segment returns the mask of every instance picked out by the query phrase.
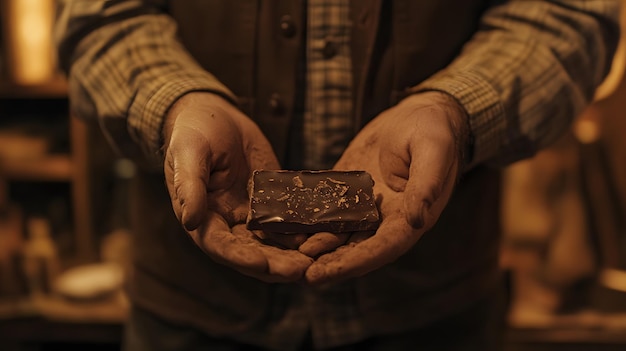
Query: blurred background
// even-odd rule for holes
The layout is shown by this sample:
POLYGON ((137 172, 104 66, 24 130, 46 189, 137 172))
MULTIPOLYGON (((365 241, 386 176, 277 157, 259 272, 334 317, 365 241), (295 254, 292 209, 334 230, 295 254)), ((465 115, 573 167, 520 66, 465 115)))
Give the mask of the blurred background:
MULTIPOLYGON (((71 117, 68 107, 66 82, 56 67, 51 28, 54 20, 54 0, 0 0, 0 350, 118 350, 128 305, 123 289, 129 261, 130 235, 126 213, 128 203, 126 187, 134 174, 134 164, 114 155, 96 128, 71 117)), ((533 158, 511 165, 505 172, 501 213, 503 229, 501 264, 507 276, 509 296, 508 326, 506 350, 626 350, 626 136, 626 77, 626 40, 620 44, 610 75, 598 90, 593 104, 577 118, 571 130, 556 143, 533 158)), ((626 10, 621 19, 626 24, 626 10)))

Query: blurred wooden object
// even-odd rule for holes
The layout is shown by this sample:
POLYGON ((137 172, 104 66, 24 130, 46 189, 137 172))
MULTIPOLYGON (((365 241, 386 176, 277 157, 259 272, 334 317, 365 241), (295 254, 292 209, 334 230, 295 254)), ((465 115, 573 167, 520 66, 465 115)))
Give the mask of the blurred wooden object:
MULTIPOLYGON (((40 183, 44 182, 70 184, 73 211, 72 216, 74 235, 74 257, 70 258, 71 264, 91 262, 97 258, 98 229, 103 227, 105 204, 108 200, 106 185, 110 174, 110 169, 113 158, 112 153, 103 138, 96 129, 87 126, 85 122, 69 116, 66 109, 64 117, 58 115, 60 111, 46 111, 53 114, 46 123, 54 123, 67 124, 70 149, 65 153, 49 153, 44 150, 38 155, 27 157, 0 157, 0 204, 8 204, 11 191, 11 181, 40 183)), ((56 100, 67 103, 67 97, 60 95, 57 84, 49 90, 39 84, 30 94, 27 86, 21 86, 18 90, 13 90, 0 83, 0 115, 15 102, 36 104, 40 101, 56 100)))
MULTIPOLYGON (((538 350, 626 350, 626 209, 626 83, 626 7, 622 7, 622 36, 609 76, 597 91, 595 101, 576 119, 568 143, 559 143, 539 155, 525 166, 535 170, 534 177, 527 177, 528 183, 520 198, 539 196, 526 204, 533 204, 534 208, 508 205, 509 215, 518 216, 513 222, 504 215, 508 239, 518 243, 517 250, 512 245, 503 249, 503 265, 518 273, 513 293, 513 305, 507 351, 538 350), (576 183, 575 192, 563 193, 559 203, 554 202, 555 188, 544 186, 551 182, 566 187, 567 179, 576 183), (581 294, 572 309, 562 309, 571 290, 581 294), (553 234, 554 223, 559 221, 567 223, 560 237, 553 234), (560 205, 565 212, 561 213, 554 212, 560 205), (559 167, 566 176, 559 175, 559 167), (567 281, 573 284, 567 289, 567 281), (546 157, 551 153, 556 157, 546 157)), ((511 180, 520 175, 509 174, 511 180)), ((504 197, 504 204, 513 199, 504 197)))
POLYGON ((8 68, 7 72, 12 81, 25 85, 31 85, 49 82, 56 72, 56 62, 53 47, 52 29, 54 21, 55 0, 1 0, 1 12, 5 14, 3 18, 3 37, 5 44, 6 52, 4 56, 8 68))
POLYGON ((16 350, 22 351, 27 350, 119 350, 122 339, 124 322, 127 318, 128 306, 127 299, 123 295, 119 294, 106 299, 85 304, 81 304, 57 298, 43 296, 33 299, 16 302, 8 304, 0 302, 0 349, 9 351, 16 350))
POLYGON ((517 163, 505 171, 502 208, 504 237, 502 263, 504 268, 512 271, 513 295, 510 308, 510 322, 517 326, 537 323, 547 316, 564 312, 569 309, 582 307, 582 301, 571 300, 568 295, 581 283, 593 279, 597 269, 596 258, 597 254, 589 234, 585 202, 581 192, 581 178, 579 174, 580 157, 576 141, 571 134, 567 134, 553 146, 539 153, 532 159, 517 163))
MULTIPOLYGON (((601 267, 599 283, 600 287, 616 290, 618 286, 623 296, 613 303, 620 303, 615 308, 626 309, 626 268, 626 118, 626 26, 626 10, 622 7, 622 37, 609 77, 597 91, 596 100, 580 117, 575 124, 574 130, 580 142, 581 148, 581 171, 591 224, 591 229, 597 239, 597 246, 600 254, 599 261, 601 267), (613 271, 620 271, 625 274, 609 274, 613 271)), ((604 301, 596 301, 607 307, 612 302, 604 301)), ((600 299, 607 300, 605 296, 600 299)))
MULTIPOLYGON (((72 176, 72 198, 75 206, 74 213, 75 218, 74 222, 76 234, 76 247, 77 257, 81 262, 93 260, 96 248, 95 245, 95 232, 93 210, 91 194, 91 173, 88 167, 75 167, 72 176)), ((78 120, 70 117, 71 142, 72 160, 75 165, 87 165, 90 161, 89 131, 84 122, 78 120)))
POLYGON ((0 218, 0 296, 16 297, 25 292, 23 282, 20 275, 21 267, 19 267, 19 258, 23 244, 22 214, 19 208, 14 206, 9 207, 1 209, 4 213, 0 218))
POLYGON ((13 190, 13 183, 20 182, 69 184, 71 189, 72 229, 74 233, 72 257, 67 260, 69 264, 86 263, 97 259, 98 232, 104 219, 100 212, 105 206, 99 203, 108 201, 105 188, 108 163, 112 157, 102 138, 82 122, 70 117, 68 110, 67 82, 56 66, 56 55, 54 51, 53 33, 55 0, 0 0, 1 29, 0 68, 0 139, 0 209, 7 206, 13 190), (16 113, 21 115, 13 119, 28 123, 31 118, 44 127, 65 125, 68 137, 69 150, 50 152, 45 140, 4 133, 8 117, 16 113), (9 157, 2 150, 9 151, 23 157, 9 157), (22 106, 28 107, 29 112, 19 111, 22 106))

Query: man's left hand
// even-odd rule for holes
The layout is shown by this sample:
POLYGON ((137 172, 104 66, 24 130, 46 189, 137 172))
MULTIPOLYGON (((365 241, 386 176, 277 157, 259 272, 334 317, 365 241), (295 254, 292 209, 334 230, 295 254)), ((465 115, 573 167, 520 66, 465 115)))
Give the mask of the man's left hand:
POLYGON ((345 245, 337 236, 321 233, 314 235, 300 246, 300 251, 310 256, 322 254, 306 271, 306 280, 314 285, 339 281, 364 275, 394 261, 409 250, 436 222, 448 202, 463 165, 462 159, 467 147, 468 131, 467 115, 460 105, 450 96, 439 92, 424 92, 407 97, 397 105, 383 112, 368 124, 354 139, 335 166, 336 170, 365 170, 371 174, 375 182, 374 191, 382 218, 380 228, 374 233, 353 233, 345 245))

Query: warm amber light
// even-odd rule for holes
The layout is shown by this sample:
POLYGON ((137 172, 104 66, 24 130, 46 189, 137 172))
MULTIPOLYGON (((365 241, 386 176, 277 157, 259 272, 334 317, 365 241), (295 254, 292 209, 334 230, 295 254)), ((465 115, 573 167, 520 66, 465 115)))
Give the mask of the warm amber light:
POLYGON ((7 25, 9 48, 9 56, 10 64, 9 69, 11 77, 17 84, 38 84, 46 82, 53 77, 55 69, 53 50, 52 32, 54 13, 54 0, 7 0, 7 25))
POLYGON ((574 126, 574 133, 576 137, 581 143, 586 144, 590 144, 596 142, 600 137, 601 132, 600 127, 596 121, 588 119, 583 118, 576 122, 574 126))
POLYGON ((626 68, 626 6, 622 6, 621 10, 620 23, 622 24, 621 29, 621 34, 617 50, 613 59, 611 69, 608 75, 600 86, 596 89, 595 100, 600 100, 606 98, 616 90, 619 84, 624 78, 624 72, 626 68))
POLYGON ((603 269, 600 274, 599 280, 604 286, 614 290, 621 291, 626 291, 626 271, 615 269, 603 269))

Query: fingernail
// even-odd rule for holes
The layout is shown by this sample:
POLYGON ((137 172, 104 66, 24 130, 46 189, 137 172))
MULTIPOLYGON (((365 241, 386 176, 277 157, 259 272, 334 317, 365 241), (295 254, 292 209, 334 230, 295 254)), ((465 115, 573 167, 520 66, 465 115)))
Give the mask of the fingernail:
POLYGON ((321 283, 323 283, 322 276, 323 278, 323 268, 322 268, 318 265, 313 264, 306 270, 305 274, 305 278, 308 284, 315 286, 321 283))
POLYGON ((425 222, 425 220, 430 210, 431 204, 429 201, 424 201, 422 202, 421 215, 421 226, 424 226, 425 222))
POLYGON ((191 231, 197 229, 197 226, 191 218, 190 220, 188 213, 185 209, 184 205, 183 203, 182 208, 181 221, 184 227, 187 231, 191 231))
POLYGON ((410 211, 406 211, 409 218, 409 222, 413 228, 418 229, 424 226, 425 217, 428 212, 430 208, 430 203, 426 201, 422 201, 419 207, 410 211))

